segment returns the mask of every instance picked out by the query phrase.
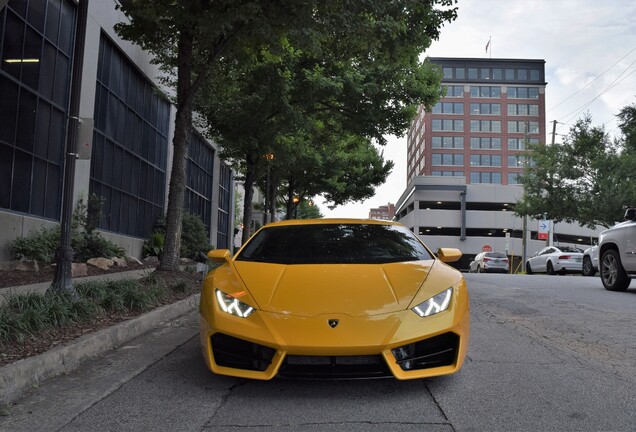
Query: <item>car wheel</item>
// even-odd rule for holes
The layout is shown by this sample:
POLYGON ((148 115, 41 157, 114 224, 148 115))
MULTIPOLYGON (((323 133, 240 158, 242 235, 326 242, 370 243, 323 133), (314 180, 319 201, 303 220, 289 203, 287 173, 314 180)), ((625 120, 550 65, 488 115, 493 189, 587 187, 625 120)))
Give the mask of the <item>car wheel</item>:
POLYGON ((611 249, 603 253, 600 265, 600 271, 602 282, 605 288, 606 289, 612 291, 625 291, 628 287, 631 281, 628 277, 622 265, 618 251, 611 249))
POLYGON ((547 264, 546 268, 548 276, 549 275, 554 275, 555 273, 553 265, 551 261, 548 261, 547 264))
POLYGON ((529 262, 527 262, 526 265, 526 273, 530 275, 533 273, 532 270, 531 266, 529 262))
POLYGON ((582 270, 582 275, 585 276, 593 276, 596 272, 593 267, 592 264, 590 257, 585 256, 583 259, 582 270))

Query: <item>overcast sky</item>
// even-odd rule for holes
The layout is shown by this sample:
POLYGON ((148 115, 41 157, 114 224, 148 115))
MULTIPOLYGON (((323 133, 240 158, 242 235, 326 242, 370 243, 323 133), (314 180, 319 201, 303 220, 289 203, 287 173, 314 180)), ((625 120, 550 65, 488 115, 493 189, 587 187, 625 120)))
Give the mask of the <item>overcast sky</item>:
MULTIPOLYGON (((636 103, 636 0, 458 0, 458 19, 442 28, 439 41, 434 41, 425 55, 434 57, 509 58, 544 59, 547 85, 546 90, 546 132, 551 135, 553 119, 559 121, 556 134, 566 134, 573 123, 587 112, 591 115, 594 125, 604 125, 608 133, 617 133, 616 115, 623 106, 636 103), (490 37, 492 52, 484 50, 490 37)), ((406 138, 391 137, 384 151, 385 158, 395 161, 395 166, 386 183, 378 188, 375 196, 365 201, 329 209, 318 200, 322 213, 328 217, 368 217, 369 208, 396 202, 406 188, 406 138)))

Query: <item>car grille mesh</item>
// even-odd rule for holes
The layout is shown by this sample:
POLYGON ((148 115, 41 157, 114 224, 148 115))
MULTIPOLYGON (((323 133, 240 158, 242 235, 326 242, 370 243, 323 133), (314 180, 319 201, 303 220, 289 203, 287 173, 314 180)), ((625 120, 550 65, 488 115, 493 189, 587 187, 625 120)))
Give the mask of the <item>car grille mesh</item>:
POLYGON ((214 359, 217 365, 225 367, 248 370, 259 371, 265 371, 269 366, 277 350, 268 347, 220 333, 217 333, 211 336, 212 348, 214 359))
POLYGON ((287 355, 279 371, 279 375, 285 377, 301 378, 310 379, 314 378, 347 379, 363 378, 388 377, 392 375, 383 358, 379 355, 345 356, 309 356, 287 355))
POLYGON ((437 367, 452 365, 456 360, 459 344, 459 336, 453 333, 446 333, 434 337, 396 348, 392 350, 399 366, 405 371, 427 369, 437 367))

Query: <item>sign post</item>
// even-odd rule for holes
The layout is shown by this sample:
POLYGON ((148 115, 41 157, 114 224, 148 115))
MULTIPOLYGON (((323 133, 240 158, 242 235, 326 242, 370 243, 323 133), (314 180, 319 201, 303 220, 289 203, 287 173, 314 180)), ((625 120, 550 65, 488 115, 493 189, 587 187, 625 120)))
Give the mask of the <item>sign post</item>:
POLYGON ((538 234, 538 239, 541 240, 547 240, 549 235, 550 227, 552 221, 546 220, 541 220, 539 221, 538 234))

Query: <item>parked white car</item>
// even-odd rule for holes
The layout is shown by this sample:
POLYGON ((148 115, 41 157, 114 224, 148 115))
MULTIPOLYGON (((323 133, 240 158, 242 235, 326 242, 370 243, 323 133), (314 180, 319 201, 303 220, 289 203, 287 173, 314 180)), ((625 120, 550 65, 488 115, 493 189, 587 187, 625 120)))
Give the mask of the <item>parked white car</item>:
POLYGON ((475 258, 469 263, 469 272, 474 272, 478 273, 487 272, 495 272, 508 273, 509 269, 509 259, 506 254, 498 252, 481 252, 475 256, 475 258))
POLYGON ((578 273, 582 273, 583 250, 570 246, 547 246, 526 261, 526 274, 539 273, 546 273, 551 275, 555 274, 578 273))
POLYGON ((583 276, 594 276, 598 270, 599 262, 598 264, 599 259, 598 252, 598 246, 592 246, 584 251, 582 267, 582 272, 583 276))
POLYGON ((602 232, 599 236, 599 253, 600 259, 599 266, 602 283, 607 290, 614 291, 625 291, 629 286, 632 278, 636 278, 636 208, 631 208, 626 211, 625 216, 626 221, 602 232))

